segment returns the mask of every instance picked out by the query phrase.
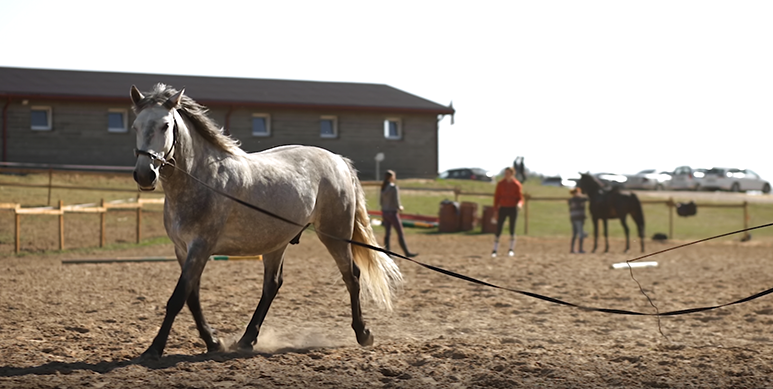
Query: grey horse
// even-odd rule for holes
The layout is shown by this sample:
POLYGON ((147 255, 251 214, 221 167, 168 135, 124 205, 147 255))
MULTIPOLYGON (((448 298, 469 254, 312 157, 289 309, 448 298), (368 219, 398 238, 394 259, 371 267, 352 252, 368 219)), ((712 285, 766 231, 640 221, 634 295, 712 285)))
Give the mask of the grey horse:
POLYGON ((264 277, 262 296, 245 332, 235 346, 239 350, 252 350, 267 312, 282 283, 282 273, 285 250, 290 242, 297 242, 306 225, 314 225, 320 239, 335 260, 351 298, 352 324, 358 343, 365 347, 373 344, 373 337, 363 320, 359 298, 360 289, 383 307, 391 309, 394 288, 402 281, 401 273, 391 258, 382 253, 348 243, 346 239, 377 245, 368 217, 362 188, 350 160, 320 148, 294 145, 279 147, 256 153, 246 153, 239 146, 239 142, 223 133, 208 116, 206 108, 172 87, 158 83, 146 96, 132 85, 130 94, 137 117, 132 127, 136 134, 136 164, 133 177, 141 190, 153 190, 160 179, 165 192, 164 225, 182 270, 180 277, 167 305, 164 320, 157 335, 141 358, 154 359, 162 355, 175 317, 187 303, 208 353, 225 349, 204 318, 199 299, 200 278, 211 254, 263 255, 264 277), (193 177, 216 189, 293 221, 289 223, 256 211, 218 194, 196 181, 193 177))

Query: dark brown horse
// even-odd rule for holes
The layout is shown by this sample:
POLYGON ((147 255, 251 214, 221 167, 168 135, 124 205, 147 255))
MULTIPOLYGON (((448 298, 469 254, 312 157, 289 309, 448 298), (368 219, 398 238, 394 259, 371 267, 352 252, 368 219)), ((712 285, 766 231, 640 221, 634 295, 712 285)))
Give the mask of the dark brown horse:
POLYGON ((591 216, 593 221, 594 241, 593 252, 597 250, 598 230, 598 220, 602 219, 604 228, 605 248, 604 252, 608 252, 609 248, 607 224, 608 219, 619 218, 625 233, 626 239, 626 244, 625 253, 630 249, 629 229, 625 220, 629 213, 636 223, 641 245, 641 251, 644 252, 644 217, 640 201, 635 193, 623 193, 617 188, 608 189, 597 179, 591 175, 586 173, 581 173, 581 178, 577 184, 588 197, 591 216))

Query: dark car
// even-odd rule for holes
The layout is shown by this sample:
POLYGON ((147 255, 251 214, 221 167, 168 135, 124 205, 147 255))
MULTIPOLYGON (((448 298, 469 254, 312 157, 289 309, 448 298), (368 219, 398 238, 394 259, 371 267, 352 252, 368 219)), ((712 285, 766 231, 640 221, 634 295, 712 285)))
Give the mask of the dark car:
POLYGON ((451 169, 444 172, 440 174, 438 178, 443 179, 460 179, 475 180, 489 182, 493 181, 493 174, 482 169, 478 168, 459 168, 457 169, 451 169))

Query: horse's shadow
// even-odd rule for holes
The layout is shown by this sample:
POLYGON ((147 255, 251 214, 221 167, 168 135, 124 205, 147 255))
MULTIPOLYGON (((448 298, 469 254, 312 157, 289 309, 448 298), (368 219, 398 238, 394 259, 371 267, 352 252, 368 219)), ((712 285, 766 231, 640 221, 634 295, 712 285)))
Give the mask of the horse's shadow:
POLYGON ((7 377, 31 375, 44 375, 67 374, 77 371, 91 371, 103 374, 118 369, 134 365, 138 365, 154 370, 160 370, 170 368, 184 362, 193 363, 210 362, 208 361, 224 362, 232 360, 249 359, 257 357, 270 358, 276 355, 295 353, 296 354, 305 354, 322 349, 326 349, 330 347, 286 347, 270 352, 223 352, 192 355, 173 354, 164 356, 157 360, 144 360, 139 358, 117 361, 101 361, 96 363, 80 362, 51 362, 37 366, 29 367, 0 366, 0 377, 7 377))

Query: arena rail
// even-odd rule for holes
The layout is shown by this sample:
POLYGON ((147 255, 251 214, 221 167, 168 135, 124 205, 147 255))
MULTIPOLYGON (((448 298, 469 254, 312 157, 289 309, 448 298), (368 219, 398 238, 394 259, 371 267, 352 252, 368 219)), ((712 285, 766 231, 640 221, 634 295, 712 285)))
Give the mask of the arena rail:
POLYGON ((10 203, 0 203, 0 210, 8 210, 13 212, 15 217, 15 253, 21 252, 21 215, 53 215, 59 217, 59 249, 63 251, 65 247, 64 232, 64 217, 65 213, 92 213, 99 214, 100 218, 100 243, 99 247, 104 247, 106 238, 106 213, 110 210, 135 210, 136 214, 136 243, 140 243, 142 238, 142 213, 144 205, 153 204, 164 204, 164 198, 156 198, 148 199, 142 198, 138 195, 136 199, 117 200, 106 203, 103 198, 98 207, 96 203, 86 204, 78 204, 65 206, 61 200, 60 200, 57 208, 51 207, 37 207, 23 208, 20 204, 10 203))

